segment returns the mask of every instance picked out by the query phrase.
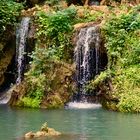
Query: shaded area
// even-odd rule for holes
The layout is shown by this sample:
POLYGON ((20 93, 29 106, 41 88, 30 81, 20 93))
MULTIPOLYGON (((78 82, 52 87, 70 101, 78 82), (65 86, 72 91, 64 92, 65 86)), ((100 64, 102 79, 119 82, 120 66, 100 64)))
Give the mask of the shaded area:
POLYGON ((9 41, 7 41, 6 45, 4 47, 2 52, 3 52, 0 59, 0 79, 3 81, 0 81, 1 85, 0 83, 0 93, 4 91, 8 88, 10 87, 11 83, 14 83, 15 81, 15 68, 16 70, 15 65, 15 37, 14 35, 10 37, 9 41))
POLYGON ((15 58, 14 55, 10 63, 7 68, 6 72, 4 74, 4 78, 5 76, 3 84, 0 86, 0 92, 2 92, 10 88, 11 85, 15 84, 16 78, 16 67, 15 62, 15 58))

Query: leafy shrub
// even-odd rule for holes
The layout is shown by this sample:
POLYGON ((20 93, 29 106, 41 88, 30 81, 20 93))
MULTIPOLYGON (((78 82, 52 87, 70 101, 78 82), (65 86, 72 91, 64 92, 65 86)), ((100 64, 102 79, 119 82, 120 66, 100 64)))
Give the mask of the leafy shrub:
POLYGON ((17 20, 18 15, 19 17, 20 12, 23 7, 22 4, 14 2, 13 0, 1 0, 0 3, 0 26, 1 26, 0 30, 0 34, 8 27, 6 26, 13 25, 11 26, 15 25, 15 24, 17 20))
POLYGON ((28 87, 29 87, 27 93, 28 91, 28 93, 27 97, 39 99, 37 100, 41 100, 44 94, 45 88, 45 86, 46 78, 44 74, 40 74, 34 75, 33 69, 31 69, 27 74, 26 72, 26 76, 28 87))
POLYGON ((127 94, 125 94, 121 95, 121 97, 120 101, 117 106, 119 109, 119 111, 124 112, 140 112, 140 95, 138 95, 134 94, 134 96, 129 90, 127 94))
POLYGON ((54 47, 50 48, 37 48, 36 46, 35 51, 32 52, 32 55, 29 56, 33 59, 33 61, 29 63, 32 65, 32 70, 30 72, 32 73, 29 73, 33 76, 37 76, 41 74, 50 69, 51 65, 49 61, 52 61, 56 59, 60 59, 57 57, 57 49, 53 48, 54 47))

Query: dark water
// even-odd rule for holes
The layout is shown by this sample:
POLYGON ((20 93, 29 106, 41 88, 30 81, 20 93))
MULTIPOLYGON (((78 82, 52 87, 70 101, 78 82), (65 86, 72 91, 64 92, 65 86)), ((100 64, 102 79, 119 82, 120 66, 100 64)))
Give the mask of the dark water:
POLYGON ((127 114, 107 111, 100 108, 100 109, 89 109, 83 110, 85 109, 77 110, 47 110, 25 109, 15 109, 4 106, 0 106, 0 140, 13 140, 17 139, 19 140, 21 136, 22 136, 27 132, 32 130, 33 131, 39 130, 40 126, 46 121, 47 121, 49 126, 54 128, 59 131, 63 133, 64 135, 58 137, 46 138, 42 138, 38 140, 140 140, 140 115, 138 114, 127 114))

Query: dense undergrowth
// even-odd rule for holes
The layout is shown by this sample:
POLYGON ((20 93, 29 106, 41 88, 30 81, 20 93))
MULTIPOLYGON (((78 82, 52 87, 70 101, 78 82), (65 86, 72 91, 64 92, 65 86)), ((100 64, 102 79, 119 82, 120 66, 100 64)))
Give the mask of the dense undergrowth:
POLYGON ((109 63, 108 64, 108 70, 106 71, 110 71, 110 75, 114 87, 113 92, 113 96, 118 98, 119 100, 118 104, 116 105, 119 111, 126 112, 140 112, 140 77, 139 73, 140 69, 140 39, 139 41, 140 33, 140 16, 139 11, 140 7, 138 6, 128 9, 127 8, 127 12, 117 14, 113 13, 106 21, 105 26, 104 24, 103 30, 105 37, 106 41, 106 45, 108 52, 109 63))

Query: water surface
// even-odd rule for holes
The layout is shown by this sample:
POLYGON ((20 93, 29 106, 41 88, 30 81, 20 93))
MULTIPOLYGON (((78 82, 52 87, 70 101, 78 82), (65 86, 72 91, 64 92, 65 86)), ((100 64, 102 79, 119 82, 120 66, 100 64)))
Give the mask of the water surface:
POLYGON ((63 133, 63 135, 58 137, 46 138, 42 138, 39 140, 139 140, 140 138, 140 115, 138 114, 130 114, 120 113, 103 110, 102 108, 92 109, 69 109, 55 110, 23 109, 19 109, 7 107, 4 105, 5 106, 0 106, 0 140, 14 140, 18 139, 22 136, 27 132, 31 131, 37 131, 44 122, 47 121, 49 126, 54 128, 59 131, 63 133))

